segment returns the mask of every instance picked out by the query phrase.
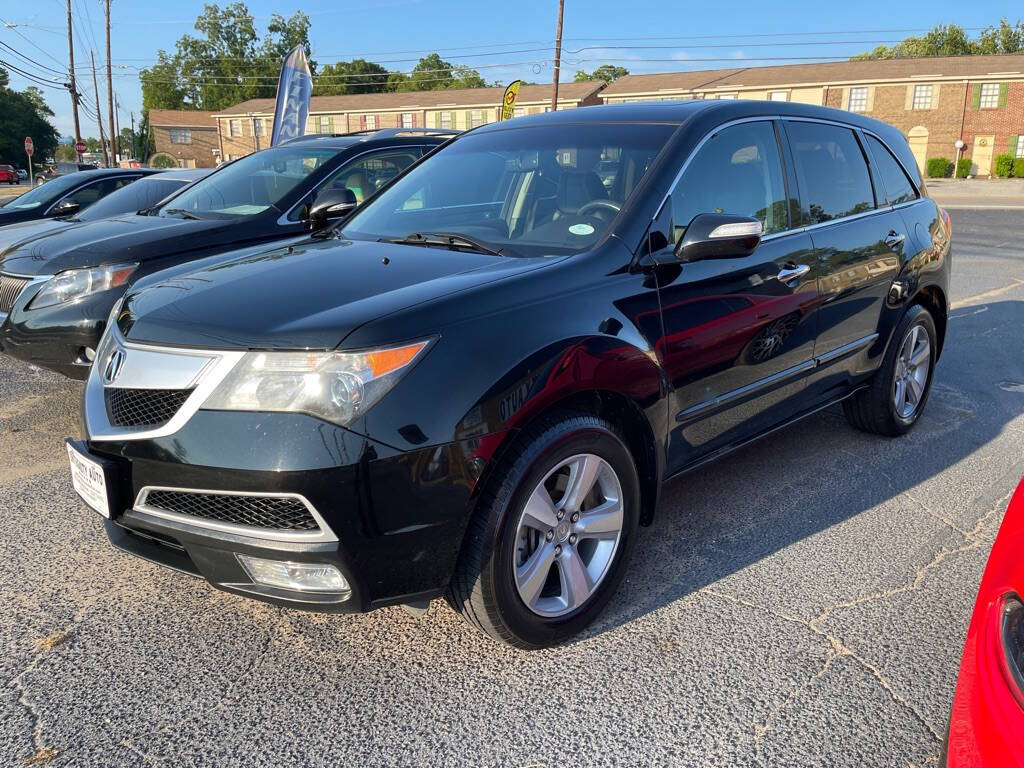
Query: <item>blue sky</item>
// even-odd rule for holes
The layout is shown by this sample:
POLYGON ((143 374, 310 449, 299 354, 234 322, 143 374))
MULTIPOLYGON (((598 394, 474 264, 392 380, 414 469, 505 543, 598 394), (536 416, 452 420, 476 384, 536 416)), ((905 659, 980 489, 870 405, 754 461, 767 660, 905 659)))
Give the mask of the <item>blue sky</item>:
MULTIPOLYGON (((1020 0, 998 0, 978 5, 948 0, 926 0, 839 2, 736 0, 730 3, 684 3, 665 0, 566 0, 562 81, 571 80, 574 72, 611 62, 637 73, 750 65, 850 55, 942 23, 957 23, 970 29, 1024 16, 1020 0)), ((313 58, 324 64, 361 55, 397 70, 409 71, 419 56, 437 50, 449 61, 476 67, 488 81, 522 78, 538 82, 550 82, 557 0, 501 4, 458 0, 313 0, 295 3, 251 0, 247 4, 261 30, 273 12, 287 16, 299 9, 310 15, 313 58)), ((153 62, 157 49, 171 50, 180 35, 193 32, 194 18, 202 11, 202 1, 113 0, 112 49, 121 126, 129 125, 129 113, 142 107, 136 70, 153 62)), ((5 0, 0 11, 0 41, 53 70, 66 65, 65 0, 37 0, 29 4, 5 0)), ((87 64, 89 49, 96 46, 98 67, 102 59, 103 11, 98 0, 72 0, 77 25, 76 70, 87 64)), ((65 90, 43 89, 61 134, 71 134, 70 101, 65 90)), ((37 73, 54 75, 2 49, 2 58, 37 73)), ((12 73, 12 86, 22 88, 30 81, 12 73)), ((96 126, 83 118, 83 133, 96 135, 96 126)), ((92 96, 91 77, 78 85, 92 96)), ((101 75, 100 86, 105 114, 105 84, 101 75)))

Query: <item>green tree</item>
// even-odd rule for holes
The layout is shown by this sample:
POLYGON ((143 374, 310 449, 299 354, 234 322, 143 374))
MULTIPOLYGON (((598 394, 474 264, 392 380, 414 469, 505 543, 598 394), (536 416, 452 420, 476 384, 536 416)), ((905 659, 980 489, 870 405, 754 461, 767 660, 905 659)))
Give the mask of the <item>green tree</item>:
POLYGON ((349 62, 341 61, 323 66, 315 83, 313 96, 374 93, 388 91, 389 72, 384 66, 362 59, 355 59, 349 62))
POLYGON ((588 73, 583 70, 577 70, 574 76, 574 82, 582 82, 598 80, 602 80, 608 83, 613 82, 619 78, 629 74, 629 70, 625 68, 609 64, 605 64, 595 69, 592 73, 588 73))
POLYGON ((1019 21, 1012 25, 1004 17, 997 26, 991 26, 982 31, 977 39, 971 39, 962 27, 955 24, 938 25, 922 36, 911 36, 892 46, 881 45, 868 52, 853 56, 853 60, 881 59, 1014 53, 1024 51, 1024 23, 1019 21))
POLYGON ((486 83, 477 71, 464 66, 457 66, 445 61, 436 52, 420 59, 409 76, 399 73, 392 73, 389 79, 389 90, 402 91, 419 91, 485 87, 486 83))
POLYGON ((31 87, 26 91, 15 91, 9 87, 9 76, 6 70, 0 67, 0 163, 10 164, 20 167, 27 166, 27 159, 24 152, 23 139, 27 136, 32 137, 35 145, 35 155, 33 159, 40 161, 53 155, 57 147, 58 135, 54 127, 46 118, 53 114, 41 99, 41 95, 31 87))
POLYGON ((54 156, 57 161, 75 162, 79 159, 77 153, 72 145, 64 144, 58 146, 55 151, 54 156))
MULTIPOLYGON (((300 11, 286 19, 278 14, 271 15, 266 33, 261 40, 252 16, 243 2, 235 2, 222 8, 216 4, 206 4, 194 26, 199 35, 184 35, 177 41, 174 52, 158 51, 156 64, 140 72, 144 113, 153 108, 218 110, 249 99, 274 96, 283 59, 294 46, 302 45, 309 56, 309 18, 300 11)), ((316 62, 310 60, 311 71, 315 72, 316 62)))

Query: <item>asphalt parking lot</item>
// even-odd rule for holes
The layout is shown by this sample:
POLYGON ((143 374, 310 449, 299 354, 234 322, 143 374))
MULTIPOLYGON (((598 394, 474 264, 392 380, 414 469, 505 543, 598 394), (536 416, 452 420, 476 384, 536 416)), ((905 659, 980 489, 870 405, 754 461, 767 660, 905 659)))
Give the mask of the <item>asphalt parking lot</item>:
POLYGON ((1024 472, 1024 211, 954 211, 954 310, 926 415, 909 437, 890 441, 854 432, 835 408, 667 486, 655 525, 642 531, 628 578, 599 622, 579 642, 554 650, 524 653, 497 646, 464 625, 439 601, 418 621, 395 607, 364 616, 332 617, 286 611, 214 591, 201 582, 113 551, 97 518, 72 493, 61 439, 76 432, 80 385, 0 356, 0 642, 8 651, 0 656, 0 763, 66 766, 564 766, 924 766, 937 764, 966 628, 981 571, 1009 496, 1024 472))

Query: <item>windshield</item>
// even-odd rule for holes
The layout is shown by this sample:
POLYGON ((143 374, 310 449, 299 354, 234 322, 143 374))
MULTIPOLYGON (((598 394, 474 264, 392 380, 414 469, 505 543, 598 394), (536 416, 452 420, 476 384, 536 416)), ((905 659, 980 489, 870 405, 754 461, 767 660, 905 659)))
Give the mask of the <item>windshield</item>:
POLYGON ((150 177, 137 180, 109 194, 87 208, 74 218, 83 221, 91 221, 127 213, 133 213, 153 206, 188 183, 184 180, 150 177))
POLYGON ((344 236, 357 239, 403 240, 414 234, 460 234, 507 255, 537 255, 575 253, 593 246, 603 235, 677 126, 658 124, 581 124, 543 126, 471 133, 419 165, 372 200, 344 226, 344 236))
POLYGON ((56 197, 91 178, 90 172, 79 172, 63 176, 59 176, 43 184, 33 188, 5 206, 14 209, 32 209, 50 203, 56 197))
POLYGON ((256 215, 274 207, 311 174, 337 155, 340 150, 336 148, 287 147, 283 146, 251 154, 213 173, 171 200, 161 208, 161 215, 176 215, 174 211, 183 211, 200 218, 231 218, 256 215))

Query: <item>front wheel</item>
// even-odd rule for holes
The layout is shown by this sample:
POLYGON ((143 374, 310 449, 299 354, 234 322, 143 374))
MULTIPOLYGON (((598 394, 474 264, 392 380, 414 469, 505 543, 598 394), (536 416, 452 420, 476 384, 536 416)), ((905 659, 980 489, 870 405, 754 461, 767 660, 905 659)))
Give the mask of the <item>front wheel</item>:
POLYGON ((925 406, 930 393, 937 351, 935 322, 928 310, 918 304, 909 308, 893 334, 893 340, 870 386, 844 401, 844 412, 851 425, 861 430, 889 436, 903 435, 915 425, 925 406))
POLYGON ((632 456, 612 423, 586 414, 562 413, 526 430, 509 450, 481 493, 449 591, 448 603, 472 625, 503 643, 530 649, 558 644, 581 631, 596 618, 613 594, 627 566, 639 520, 639 482, 632 456))

